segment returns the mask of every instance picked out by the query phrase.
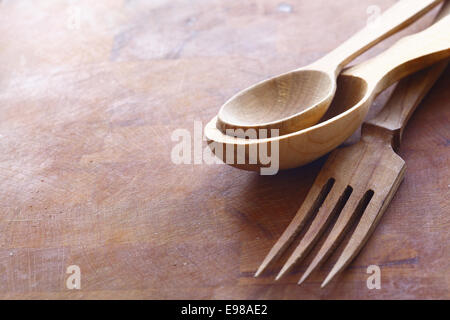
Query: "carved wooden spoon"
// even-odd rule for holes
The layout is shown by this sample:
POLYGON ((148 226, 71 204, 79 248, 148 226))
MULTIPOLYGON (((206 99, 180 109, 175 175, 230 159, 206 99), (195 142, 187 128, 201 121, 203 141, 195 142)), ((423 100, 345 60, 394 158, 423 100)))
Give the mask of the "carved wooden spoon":
POLYGON ((303 130, 281 136, 262 139, 248 139, 227 135, 216 127, 216 117, 205 127, 205 134, 210 146, 214 153, 227 151, 227 158, 223 160, 229 164, 246 170, 255 170, 266 166, 258 154, 254 154, 252 150, 258 150, 276 145, 278 149, 278 168, 283 169, 292 168, 311 162, 335 148, 347 139, 361 125, 374 98, 382 91, 398 80, 450 56, 450 0, 443 7, 439 14, 439 20, 433 25, 421 32, 402 38, 390 48, 379 55, 371 59, 344 71, 338 78, 336 94, 325 121, 303 130), (246 163, 237 163, 236 158, 243 158, 238 152, 244 148, 246 163))
POLYGON ((224 133, 226 129, 271 128, 279 129, 281 135, 301 130, 317 123, 327 110, 333 98, 336 88, 336 77, 349 62, 382 40, 409 25, 443 0, 402 0, 394 5, 379 17, 374 24, 370 24, 356 34, 330 53, 312 64, 275 77, 264 81, 242 91, 226 102, 219 111, 216 125, 224 133))

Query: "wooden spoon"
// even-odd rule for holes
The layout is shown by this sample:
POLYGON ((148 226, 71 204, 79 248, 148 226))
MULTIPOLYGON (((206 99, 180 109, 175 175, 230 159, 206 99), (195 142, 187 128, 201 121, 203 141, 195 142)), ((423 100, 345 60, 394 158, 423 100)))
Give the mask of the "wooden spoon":
MULTIPOLYGON (((244 90, 234 96, 223 105, 218 113, 217 126, 224 133, 226 129, 271 128, 279 129, 281 135, 301 130, 317 123, 327 110, 333 98, 336 88, 336 77, 349 62, 382 40, 409 25, 443 0, 403 0, 394 5, 378 18, 375 24, 367 26, 323 58, 308 66, 266 80, 244 90)), ((239 136, 238 132, 232 135, 239 136)))
POLYGON ((363 121, 374 98, 384 89, 404 77, 450 56, 450 1, 447 1, 440 12, 438 21, 427 29, 419 33, 402 38, 389 49, 372 59, 344 71, 338 78, 336 94, 325 121, 303 130, 281 136, 262 139, 248 139, 230 136, 225 134, 216 127, 216 117, 208 123, 204 131, 210 147, 218 157, 218 151, 227 156, 223 160, 227 163, 240 168, 250 170, 255 170, 268 165, 263 165, 259 150, 277 150, 272 148, 277 145, 278 151, 278 169, 285 169, 300 166, 310 162, 322 156, 338 146, 357 130, 363 121), (243 158, 241 152, 245 148, 245 163, 237 163, 239 158, 243 158))

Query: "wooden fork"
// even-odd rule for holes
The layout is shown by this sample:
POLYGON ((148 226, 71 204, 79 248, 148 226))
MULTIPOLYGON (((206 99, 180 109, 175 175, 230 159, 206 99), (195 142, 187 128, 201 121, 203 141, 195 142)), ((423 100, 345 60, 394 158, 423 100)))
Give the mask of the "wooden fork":
POLYGON ((278 279, 306 256, 322 235, 333 216, 339 215, 331 231, 317 254, 301 278, 299 284, 303 282, 330 254, 343 238, 355 217, 361 217, 347 245, 323 283, 322 288, 339 272, 347 266, 361 249, 375 228, 401 182, 405 172, 405 162, 394 152, 399 146, 403 130, 409 118, 422 99, 439 77, 447 65, 448 61, 443 61, 403 80, 399 83, 382 111, 373 119, 363 124, 361 140, 352 146, 341 148, 332 152, 318 175, 305 200, 290 224, 271 250, 255 274, 255 278, 264 271, 269 264, 280 256, 303 228, 309 217, 316 215, 301 241, 276 277, 278 279))

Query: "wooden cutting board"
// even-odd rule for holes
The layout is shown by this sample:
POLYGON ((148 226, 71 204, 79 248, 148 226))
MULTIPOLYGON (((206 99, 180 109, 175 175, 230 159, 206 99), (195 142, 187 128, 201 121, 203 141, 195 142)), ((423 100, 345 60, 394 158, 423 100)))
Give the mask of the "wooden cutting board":
MULTIPOLYGON (((238 298, 242 299, 383 298, 450 298, 450 232, 449 162, 450 70, 446 71, 411 119, 400 152, 408 167, 405 179, 383 219, 364 249, 345 272, 324 290, 319 285, 332 265, 335 255, 301 287, 295 285, 310 258, 281 281, 274 284, 273 277, 277 266, 260 278, 254 279, 253 274, 265 255, 287 225, 302 202, 324 160, 271 176, 261 176, 222 165, 175 164, 171 161, 172 135, 175 129, 187 130, 194 139, 194 127, 206 124, 228 97, 255 82, 313 61, 332 49, 362 27, 379 11, 388 8, 396 0, 294 1, 192 1, 170 0, 34 1, 18 0, 0 3, 0 111, 0 298, 148 298, 159 299, 238 298), (381 269, 381 290, 369 290, 366 285, 368 265, 378 265, 381 269), (81 289, 67 289, 67 267, 77 265, 81 273, 81 289)), ((375 48, 357 61, 379 52, 400 36, 420 30, 432 22, 435 10, 416 24, 375 48)), ((383 105, 386 93, 376 102, 375 109, 383 105)))

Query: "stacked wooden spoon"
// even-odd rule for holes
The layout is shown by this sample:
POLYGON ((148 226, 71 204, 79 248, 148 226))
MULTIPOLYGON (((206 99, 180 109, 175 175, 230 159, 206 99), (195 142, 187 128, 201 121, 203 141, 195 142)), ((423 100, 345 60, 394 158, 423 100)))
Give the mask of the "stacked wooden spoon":
POLYGON ((205 134, 212 151, 226 163, 247 170, 257 170, 268 165, 258 150, 276 147, 278 167, 284 169, 300 166, 319 158, 337 147, 356 131, 363 121, 375 97, 392 84, 407 76, 450 56, 450 16, 444 15, 429 28, 419 33, 405 37, 376 57, 342 72, 342 68, 359 55, 380 41, 410 24, 437 5, 443 0, 402 0, 385 12, 377 21, 375 26, 369 25, 329 54, 313 64, 261 82, 235 95, 222 106, 217 116, 208 123, 205 129, 205 134))

